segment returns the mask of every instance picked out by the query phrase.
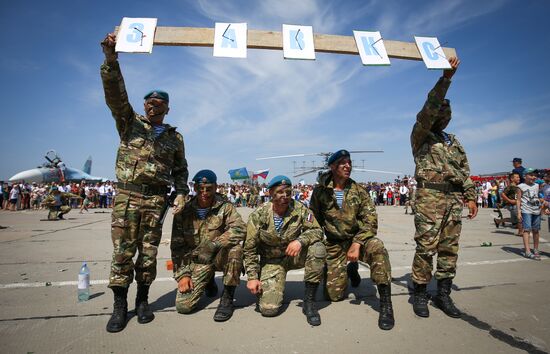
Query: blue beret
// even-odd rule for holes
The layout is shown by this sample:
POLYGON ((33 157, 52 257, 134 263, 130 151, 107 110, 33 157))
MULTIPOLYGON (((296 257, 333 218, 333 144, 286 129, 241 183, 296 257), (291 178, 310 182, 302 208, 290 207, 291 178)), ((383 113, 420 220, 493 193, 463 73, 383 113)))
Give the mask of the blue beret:
POLYGON ((168 102, 169 102, 169 96, 167 92, 160 90, 153 90, 149 92, 144 96, 144 100, 146 100, 149 98, 156 98, 164 100, 168 102))
POLYGON ((512 162, 520 162, 521 164, 522 160, 523 159, 516 157, 514 158, 513 158, 512 162))
POLYGON ((532 168, 526 168, 524 172, 524 175, 529 174, 536 174, 536 170, 532 168))
POLYGON ((208 184, 212 184, 217 183, 217 177, 215 173, 213 171, 205 169, 206 170, 201 170, 198 172, 196 174, 193 178, 193 182, 197 184, 202 184, 200 183, 208 184))
POLYGON ((270 189, 279 185, 287 185, 291 186, 292 184, 291 180, 287 177, 283 175, 279 175, 272 178, 267 187, 269 189, 270 189))
POLYGON ((330 165, 338 160, 343 157, 350 157, 350 155, 349 151, 343 149, 337 151, 331 155, 330 156, 327 162, 328 162, 328 165, 330 165))

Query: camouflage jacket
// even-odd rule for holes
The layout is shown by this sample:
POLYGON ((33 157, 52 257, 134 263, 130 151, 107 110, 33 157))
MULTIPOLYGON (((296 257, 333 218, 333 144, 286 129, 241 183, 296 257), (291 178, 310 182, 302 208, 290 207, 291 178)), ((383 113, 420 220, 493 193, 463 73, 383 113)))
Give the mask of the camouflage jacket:
POLYGON ((105 62, 101 67, 101 72, 106 102, 112 113, 121 140, 118 150, 116 161, 116 176, 118 181, 126 183, 152 185, 169 185, 173 183, 177 194, 187 195, 189 191, 187 183, 188 177, 188 169, 184 149, 183 137, 177 132, 175 127, 165 124, 165 131, 156 138, 152 126, 145 116, 136 113, 130 105, 121 71, 118 62, 109 65, 105 62))
POLYGON ((197 198, 192 198, 185 206, 183 211, 174 217, 172 228, 171 243, 171 255, 173 263, 174 278, 178 281, 184 276, 191 276, 191 271, 190 264, 194 262, 194 258, 199 247, 209 242, 214 242, 219 248, 233 247, 245 239, 246 226, 232 204, 223 199, 220 195, 216 195, 214 204, 206 216, 204 220, 199 219, 197 212, 198 207, 197 198))
POLYGON ((365 189, 350 178, 348 180, 344 189, 344 199, 342 205, 342 209, 338 206, 334 192, 332 174, 329 172, 320 176, 319 180, 319 184, 313 191, 310 203, 310 207, 313 211, 320 224, 324 229, 326 237, 329 241, 352 240, 362 245, 370 238, 376 236, 377 232, 377 215, 375 207, 366 189, 365 189))
POLYGON ((451 80, 441 77, 430 92, 422 110, 418 113, 416 122, 412 130, 411 139, 412 151, 416 165, 415 178, 419 182, 443 183, 447 182, 462 187, 466 200, 475 200, 475 186, 469 176, 470 170, 465 150, 454 135, 448 134, 451 144, 447 145, 442 135, 436 134, 431 129, 439 118, 438 114, 450 84, 451 80))
POLYGON ((276 231, 273 219, 273 206, 272 202, 266 203, 254 211, 249 217, 247 227, 247 233, 244 245, 244 259, 248 280, 253 280, 258 279, 260 268, 259 255, 263 261, 271 259, 283 258, 288 244, 294 240, 298 240, 302 243, 302 247, 308 247, 314 243, 322 240, 323 236, 322 231, 312 212, 306 206, 299 202, 291 200, 287 211, 283 218, 283 223, 280 233, 276 231))

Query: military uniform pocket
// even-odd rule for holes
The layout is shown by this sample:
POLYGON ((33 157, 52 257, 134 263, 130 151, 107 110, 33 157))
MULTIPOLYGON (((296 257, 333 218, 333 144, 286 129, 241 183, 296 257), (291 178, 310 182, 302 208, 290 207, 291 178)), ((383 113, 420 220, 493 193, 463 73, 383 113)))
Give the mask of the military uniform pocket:
POLYGON ((279 246, 281 243, 281 238, 277 234, 273 232, 269 232, 264 230, 260 230, 259 235, 259 237, 260 241, 269 246, 279 246))

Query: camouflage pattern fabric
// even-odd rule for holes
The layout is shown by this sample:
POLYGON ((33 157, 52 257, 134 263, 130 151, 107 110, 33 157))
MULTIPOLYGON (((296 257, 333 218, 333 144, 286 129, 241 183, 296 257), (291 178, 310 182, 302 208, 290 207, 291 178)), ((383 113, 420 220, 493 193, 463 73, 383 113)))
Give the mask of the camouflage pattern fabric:
POLYGON ((162 234, 162 226, 159 222, 161 211, 165 202, 165 195, 157 195, 149 196, 122 190, 115 197, 112 215, 111 234, 113 245, 113 252, 109 282, 109 287, 118 286, 127 287, 132 283, 134 274, 137 282, 150 285, 156 276, 157 253, 162 234), (139 253, 134 265, 133 259, 137 250, 139 253))
POLYGON ((462 224, 461 220, 463 205, 461 193, 446 194, 438 191, 427 189, 417 189, 418 202, 416 206, 415 225, 416 229, 415 240, 417 245, 412 267, 412 280, 418 284, 426 284, 430 282, 432 275, 432 257, 437 254, 437 267, 435 275, 436 279, 454 278, 456 271, 456 265, 458 257, 459 240, 462 224))
MULTIPOLYGON (((344 297, 348 282, 347 269, 347 252, 352 244, 351 240, 335 243, 328 241, 325 241, 327 252, 326 262, 327 266, 326 283, 326 291, 331 301, 341 301, 344 297)), ((365 246, 361 246, 359 260, 368 264, 370 269, 372 281, 377 285, 382 284, 390 284, 391 280, 391 267, 388 253, 382 241, 375 237, 367 239, 365 246)))
POLYGON ((283 217, 283 224, 279 233, 275 230, 273 218, 273 202, 267 202, 249 216, 246 239, 244 243, 244 259, 248 280, 260 279, 262 292, 259 298, 260 311, 264 312, 268 311, 272 312, 280 309, 283 299, 287 272, 292 269, 298 269, 305 268, 304 281, 320 284, 326 253, 325 247, 322 242, 322 231, 312 212, 304 205, 291 199, 287 212, 283 217), (298 239, 302 244, 302 249, 296 257, 287 257, 285 253, 288 243, 298 239))
POLYGON ((123 78, 117 61, 109 66, 106 62, 101 67, 101 75, 107 104, 113 115, 120 138, 120 142, 116 162, 116 177, 119 182, 130 183, 138 185, 144 184, 153 186, 174 184, 177 194, 187 195, 189 191, 187 183, 188 175, 187 161, 185 157, 183 136, 177 132, 175 127, 165 124, 165 130, 160 136, 155 137, 154 129, 145 116, 136 113, 129 102, 123 78))
POLYGON ((415 239, 417 245, 413 265, 413 281, 419 284, 425 284, 430 281, 432 268, 432 257, 438 253, 436 279, 453 278, 455 274, 458 248, 458 241, 461 229, 461 217, 463 205, 463 198, 469 201, 476 201, 475 187, 469 176, 470 170, 465 151, 454 135, 448 134, 450 144, 446 143, 441 132, 437 132, 434 128, 440 119, 450 118, 450 111, 442 114, 440 110, 451 81, 442 76, 428 95, 427 100, 419 113, 411 135, 411 146, 416 165, 415 178, 417 182, 448 183, 462 187, 464 193, 445 193, 433 189, 417 188, 416 194, 415 239))
POLYGON ((321 176, 319 185, 313 191, 310 205, 325 231, 326 238, 325 243, 327 251, 326 262, 327 266, 326 289, 331 301, 337 301, 343 299, 347 284, 347 253, 352 243, 357 243, 361 245, 359 259, 368 264, 371 271, 371 278, 375 284, 391 284, 391 266, 388 253, 382 241, 374 236, 377 234, 377 214, 373 203, 367 191, 350 178, 345 187, 342 208, 338 206, 334 192, 331 174, 327 173, 321 176))
POLYGON ((323 228, 327 239, 345 241, 350 239, 364 246, 368 238, 374 237, 377 233, 377 215, 375 207, 367 191, 350 178, 348 181, 344 190, 344 199, 342 209, 338 205, 334 193, 332 177, 330 173, 324 173, 319 179, 319 184, 314 190, 312 194, 310 206, 320 224, 323 228))
POLYGON ((260 278, 262 292, 259 298, 259 309, 261 313, 276 313, 282 305, 286 281, 286 275, 289 270, 305 268, 304 281, 314 283, 320 283, 323 275, 323 268, 326 255, 326 249, 324 243, 319 241, 306 248, 304 247, 296 257, 285 257, 277 260, 266 260, 266 263, 262 262, 260 278))
POLYGON ((196 307, 205 290, 207 284, 216 271, 222 271, 224 275, 224 284, 230 286, 238 286, 240 282, 240 274, 242 267, 242 256, 243 258, 242 246, 239 244, 229 248, 223 248, 216 253, 213 263, 207 264, 203 264, 191 263, 188 267, 191 273, 191 277, 194 287, 192 291, 188 293, 182 293, 176 290, 176 310, 180 313, 191 313, 196 307))
POLYGON ((214 202, 204 220, 199 219, 197 212, 198 207, 197 198, 192 198, 185 206, 181 214, 175 216, 172 228, 171 245, 174 279, 178 281, 185 276, 191 277, 194 284, 194 290, 189 293, 182 294, 178 291, 176 297, 176 306, 179 313, 187 313, 193 310, 204 292, 207 283, 215 271, 224 271, 224 285, 237 286, 240 282, 240 273, 242 269, 242 261, 243 253, 241 243, 245 239, 246 226, 237 212, 235 207, 222 196, 217 194, 214 202))
POLYGON ((440 109, 451 81, 447 78, 441 77, 429 94, 424 106, 417 116, 417 121, 412 129, 411 139, 412 151, 416 165, 415 178, 417 182, 448 183, 462 187, 465 199, 475 201, 476 197, 474 184, 470 178, 470 170, 465 151, 454 134, 447 134, 452 144, 446 145, 442 134, 433 131, 432 129, 440 119, 443 119, 440 109))
MULTIPOLYGON (((173 184, 177 194, 187 195, 189 191, 187 184, 188 172, 183 139, 174 127, 164 124, 165 131, 156 137, 154 129, 145 116, 135 113, 129 102, 123 78, 118 62, 111 64, 105 63, 100 67, 106 102, 112 113, 120 139, 120 143, 116 160, 116 176, 119 182, 130 183, 135 185, 166 186, 173 184)), ((134 267, 136 274, 136 281, 150 285, 156 276, 156 262, 157 248, 161 238, 162 225, 158 222, 165 202, 166 195, 147 195, 121 190, 115 198, 111 234, 114 248, 109 286, 128 286, 132 282, 134 267), (136 248, 140 252, 134 266, 132 258, 136 252, 136 248)))

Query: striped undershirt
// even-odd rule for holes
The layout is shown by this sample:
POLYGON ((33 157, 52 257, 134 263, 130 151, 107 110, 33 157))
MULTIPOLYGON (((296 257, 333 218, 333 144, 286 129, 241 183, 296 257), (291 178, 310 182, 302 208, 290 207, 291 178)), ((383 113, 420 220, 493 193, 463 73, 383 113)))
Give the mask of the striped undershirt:
POLYGON ((279 216, 275 214, 273 215, 274 225, 277 232, 281 232, 280 231, 283 225, 283 217, 281 217, 279 216))
POLYGON ((166 129, 164 125, 160 124, 161 125, 153 125, 154 132, 155 138, 158 138, 165 130, 166 129))
POLYGON ((452 143, 450 138, 448 134, 444 132, 441 132, 443 139, 448 146, 452 145, 450 144, 452 143))
POLYGON ((342 208, 344 197, 344 191, 342 190, 334 190, 334 192, 338 206, 341 208, 342 208))
POLYGON ((209 212, 210 208, 198 208, 197 210, 197 214, 200 220, 204 220, 205 219, 208 212, 209 212))

